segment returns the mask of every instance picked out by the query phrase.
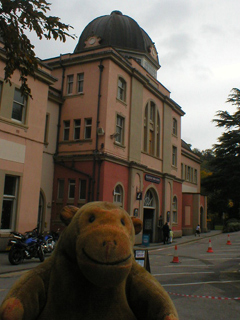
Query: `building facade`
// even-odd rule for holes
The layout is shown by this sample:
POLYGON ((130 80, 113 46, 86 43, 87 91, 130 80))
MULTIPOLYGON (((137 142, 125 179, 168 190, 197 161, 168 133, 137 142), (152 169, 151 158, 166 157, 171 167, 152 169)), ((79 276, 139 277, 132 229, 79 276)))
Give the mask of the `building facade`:
POLYGON ((45 60, 41 63, 36 79, 28 79, 34 100, 27 100, 19 94, 18 72, 13 75, 13 86, 6 85, 3 80, 4 57, 1 62, 0 87, 1 98, 0 103, 0 176, 0 206, 2 207, 0 237, 6 238, 11 230, 26 231, 38 226, 41 231, 62 228, 59 216, 62 207, 68 204, 80 207, 90 201, 109 201, 121 206, 132 215, 139 217, 143 222, 143 232, 135 238, 139 244, 142 240, 142 235, 148 235, 150 242, 159 242, 162 238, 161 232, 163 223, 168 222, 176 236, 193 233, 197 224, 201 223, 202 231, 206 230, 207 199, 200 195, 200 159, 181 138, 181 119, 185 113, 179 105, 171 99, 169 90, 157 80, 157 72, 160 66, 156 47, 146 32, 131 18, 118 11, 114 11, 109 15, 99 17, 90 22, 83 31, 74 52, 45 60))
MULTIPOLYGON (((156 79, 157 71, 160 67, 156 48, 148 35, 134 20, 118 11, 114 11, 110 15, 97 18, 88 24, 81 36, 73 54, 62 55, 45 61, 52 69, 52 73, 58 80, 54 85, 55 89, 61 91, 63 99, 61 111, 58 151, 55 157, 55 170, 53 190, 52 227, 59 225, 59 213, 63 205, 72 204, 79 207, 89 201, 108 201, 117 203, 131 214, 140 217, 143 221, 143 234, 148 234, 151 242, 160 241, 162 224, 167 221, 177 236, 193 231, 202 211, 202 229, 206 228, 206 203, 200 205, 200 160, 191 150, 187 150, 181 138, 181 118, 184 114, 182 108, 171 99, 169 91, 156 79), (190 180, 183 177, 182 167, 191 166, 194 174, 190 180), (190 221, 188 215, 187 193, 195 198, 191 200, 190 221)), ((141 241, 141 234, 137 241, 141 241)))

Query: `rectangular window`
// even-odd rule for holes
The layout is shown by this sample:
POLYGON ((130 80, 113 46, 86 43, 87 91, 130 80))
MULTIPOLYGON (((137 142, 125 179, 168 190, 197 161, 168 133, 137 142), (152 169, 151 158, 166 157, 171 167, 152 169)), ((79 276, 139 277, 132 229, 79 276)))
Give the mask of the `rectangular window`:
POLYGON ((63 121, 64 125, 63 132, 63 139, 64 141, 68 141, 69 139, 70 126, 70 122, 68 119, 67 121, 63 121))
POLYGON ((72 94, 73 92, 73 82, 74 76, 72 75, 68 75, 67 78, 67 94, 72 94))
POLYGON ((1 224, 1 229, 8 230, 13 230, 15 227, 15 223, 17 207, 18 193, 18 191, 19 177, 8 175, 6 175, 5 178, 4 190, 3 201, 2 209, 1 224))
POLYGON ((119 115, 117 115, 116 126, 116 131, 117 135, 116 136, 115 141, 123 145, 124 143, 124 123, 125 119, 119 115))
POLYGON ((74 122, 74 140, 80 140, 80 133, 81 123, 81 119, 75 119, 74 122))
POLYGON ((188 165, 187 170, 187 175, 186 180, 189 181, 190 181, 191 177, 191 169, 188 165))
POLYGON ((123 78, 119 78, 118 81, 118 91, 117 98, 123 101, 126 101, 126 83, 124 79, 123 78))
POLYGON ((68 194, 68 199, 74 199, 75 197, 75 179, 69 179, 69 183, 68 194))
POLYGON ((182 162, 181 164, 181 179, 185 180, 184 179, 184 166, 182 162))
POLYGON ((83 93, 84 76, 84 73, 81 73, 77 75, 77 92, 79 93, 83 93))
POLYGON ((86 119, 85 120, 85 125, 84 138, 86 139, 90 139, 91 137, 92 121, 92 119, 90 118, 86 119))
POLYGON ((44 138, 44 143, 47 144, 48 142, 49 125, 49 121, 50 115, 48 112, 46 115, 45 125, 44 138))
POLYGON ((195 169, 194 172, 194 181, 193 181, 196 185, 197 183, 197 169, 195 169))
POLYGON ((27 98, 24 94, 23 96, 21 92, 19 89, 15 88, 13 104, 12 111, 12 119, 18 121, 22 123, 25 123, 26 119, 26 112, 27 98))
POLYGON ((177 136, 177 121, 174 117, 173 122, 173 135, 177 136))
POLYGON ((172 149, 172 164, 173 166, 177 167, 177 147, 173 146, 172 149))
POLYGON ((80 178, 79 183, 79 200, 86 200, 86 180, 81 180, 80 178))
POLYGON ((57 198, 59 199, 63 199, 64 195, 64 179, 58 179, 58 189, 57 198))
POLYGON ((2 90, 3 84, 0 80, 0 106, 1 104, 2 90))

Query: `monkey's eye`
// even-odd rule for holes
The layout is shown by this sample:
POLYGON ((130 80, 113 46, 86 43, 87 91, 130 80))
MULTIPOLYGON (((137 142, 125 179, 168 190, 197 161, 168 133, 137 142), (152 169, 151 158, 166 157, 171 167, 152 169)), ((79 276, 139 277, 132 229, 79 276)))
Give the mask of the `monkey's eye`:
POLYGON ((93 215, 92 214, 89 218, 89 222, 91 223, 95 221, 95 216, 93 215))
POLYGON ((125 226, 125 222, 123 218, 121 219, 121 223, 124 227, 125 226))

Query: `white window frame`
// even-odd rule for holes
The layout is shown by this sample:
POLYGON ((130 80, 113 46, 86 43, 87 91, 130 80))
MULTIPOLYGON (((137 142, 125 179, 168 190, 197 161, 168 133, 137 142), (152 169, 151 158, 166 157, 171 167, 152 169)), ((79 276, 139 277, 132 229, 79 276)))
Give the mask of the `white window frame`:
POLYGON ((114 189, 114 193, 113 202, 117 205, 121 207, 125 206, 124 205, 124 194, 123 187, 122 185, 118 183, 115 187, 114 189))
POLYGON ((74 75, 72 74, 70 75, 68 75, 67 78, 67 94, 69 95, 73 93, 73 87, 74 79, 74 75))
POLYGON ((22 94, 21 93, 20 89, 16 88, 15 87, 13 103, 12 108, 12 114, 11 119, 20 123, 21 123, 25 124, 26 120, 26 115, 27 101, 27 97, 25 95, 21 95, 22 100, 16 100, 20 97, 17 97, 18 94, 22 94), (20 120, 13 117, 13 113, 14 105, 19 108, 21 108, 21 118, 20 120))
POLYGON ((80 136, 81 124, 81 119, 74 119, 74 134, 73 139, 76 140, 80 140, 80 136), (79 136, 77 139, 76 136, 76 132, 79 132, 79 136), (77 124, 77 121, 79 121, 79 124, 77 124))
POLYGON ((91 139, 92 131, 92 118, 85 118, 84 121, 85 119, 84 123, 85 121, 84 135, 84 139, 91 139), (90 137, 89 135, 88 133, 87 135, 88 131, 89 129, 90 131, 90 137), (91 121, 91 123, 87 123, 90 121, 91 121))
POLYGON ((119 77, 118 80, 118 85, 117 98, 122 101, 125 102, 126 102, 126 81, 121 77, 119 77))
POLYGON ((125 118, 122 116, 118 114, 117 113, 116 122, 116 133, 118 133, 118 134, 115 139, 115 142, 120 143, 118 144, 124 145, 124 136, 125 122, 125 118))
POLYGON ((176 146, 172 146, 172 165, 175 167, 177 167, 177 147, 176 146))
POLYGON ((18 192, 19 186, 19 176, 12 175, 8 174, 6 174, 5 177, 4 189, 3 200, 3 207, 5 201, 10 201, 12 204, 12 206, 9 228, 3 229, 5 228, 2 228, 3 211, 1 214, 1 219, 0 230, 3 230, 7 232, 11 231, 15 229, 15 225, 17 213, 18 192), (5 194, 5 186, 7 177, 11 177, 10 176, 14 178, 15 180, 15 184, 13 192, 13 194, 5 194))
POLYGON ((172 223, 175 223, 175 225, 178 221, 178 201, 176 196, 173 197, 172 210, 172 223))
POLYGON ((83 93, 84 79, 84 73, 78 73, 77 76, 77 93, 83 93))
POLYGON ((68 199, 73 200, 75 199, 75 195, 76 181, 75 179, 69 179, 68 182, 68 199), (72 196, 71 192, 72 193, 73 191, 73 198, 72 196))
POLYGON ((70 135, 70 120, 64 120, 63 122, 64 126, 63 131, 63 141, 69 141, 70 135))

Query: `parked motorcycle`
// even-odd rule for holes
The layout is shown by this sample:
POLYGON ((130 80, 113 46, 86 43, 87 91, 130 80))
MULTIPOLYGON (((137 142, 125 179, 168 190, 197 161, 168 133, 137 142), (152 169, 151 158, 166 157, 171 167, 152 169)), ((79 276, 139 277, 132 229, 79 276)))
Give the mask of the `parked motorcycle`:
POLYGON ((47 253, 51 253, 54 249, 59 238, 59 230, 61 229, 58 229, 57 232, 53 232, 53 231, 46 233, 48 234, 43 234, 39 236, 42 239, 43 243, 44 252, 47 253))
POLYGON ((33 230, 24 234, 23 234, 16 232, 11 232, 13 238, 9 240, 8 247, 8 249, 10 249, 8 257, 9 258, 9 262, 13 265, 17 265, 21 263, 24 259, 39 258, 42 263, 45 259, 44 254, 44 246, 43 241, 39 238, 37 233, 37 229, 33 230))

